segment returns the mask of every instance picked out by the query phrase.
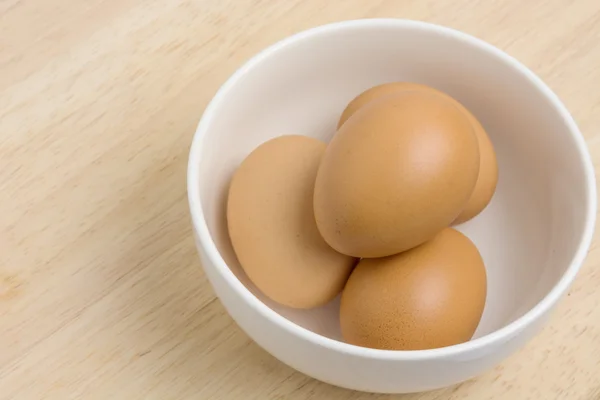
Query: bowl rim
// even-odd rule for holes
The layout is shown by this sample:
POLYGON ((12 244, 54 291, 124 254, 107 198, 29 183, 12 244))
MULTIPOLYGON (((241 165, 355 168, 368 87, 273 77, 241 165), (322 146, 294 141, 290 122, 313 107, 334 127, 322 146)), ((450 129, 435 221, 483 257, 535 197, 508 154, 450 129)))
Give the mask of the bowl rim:
POLYGON ((341 21, 310 28, 287 37, 267 47, 248 60, 227 79, 206 107, 193 138, 188 161, 187 180, 188 198, 191 216, 200 244, 210 261, 221 276, 241 297, 255 311, 290 334, 325 348, 345 354, 366 358, 390 360, 409 360, 413 361, 446 358, 461 355, 499 344, 511 338, 546 314, 569 288, 585 259, 594 233, 597 207, 595 174, 593 164, 584 138, 571 115, 555 93, 533 72, 513 57, 481 39, 451 28, 431 23, 404 19, 382 18, 369 18, 341 21), (335 31, 369 27, 409 28, 415 30, 433 31, 437 33, 468 44, 492 55, 500 62, 504 62, 528 79, 551 103, 557 113, 563 118, 574 141, 584 170, 587 201, 585 212, 585 224, 578 247, 561 278, 542 300, 517 319, 495 331, 467 342, 442 348, 406 351, 373 349, 357 346, 323 336, 298 325, 274 311, 252 294, 238 279, 221 256, 209 231, 202 208, 199 184, 199 160, 205 137, 216 111, 224 101, 232 88, 243 76, 279 51, 296 43, 335 31))

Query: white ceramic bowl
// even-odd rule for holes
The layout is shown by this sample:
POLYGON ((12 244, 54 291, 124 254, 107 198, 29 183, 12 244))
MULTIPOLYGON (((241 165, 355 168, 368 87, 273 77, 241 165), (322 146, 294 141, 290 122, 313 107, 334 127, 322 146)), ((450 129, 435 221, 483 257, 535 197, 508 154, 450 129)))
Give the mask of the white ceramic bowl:
POLYGON ((370 19, 331 24, 299 33, 265 49, 240 68, 221 88, 204 112, 191 148, 188 175, 188 191, 196 242, 207 276, 228 312, 248 335, 279 360, 308 375, 332 384, 362 391, 396 393, 422 391, 458 383, 487 370, 520 347, 540 329, 561 296, 566 292, 583 262, 593 234, 596 210, 596 192, 593 168, 586 145, 572 117, 554 93, 526 67, 493 46, 458 31, 421 22, 387 19, 370 19), (459 228, 476 243, 485 261, 488 275, 488 297, 482 321, 472 341, 455 346, 423 351, 386 351, 363 348, 343 343, 340 339, 337 301, 318 310, 294 311, 270 302, 249 282, 234 255, 226 231, 224 204, 230 176, 245 156, 263 141, 285 134, 302 134, 328 140, 345 105, 355 96, 371 86, 390 81, 412 81, 430 85, 451 94, 473 112, 486 128, 497 150, 500 176, 496 194, 484 213, 459 228))

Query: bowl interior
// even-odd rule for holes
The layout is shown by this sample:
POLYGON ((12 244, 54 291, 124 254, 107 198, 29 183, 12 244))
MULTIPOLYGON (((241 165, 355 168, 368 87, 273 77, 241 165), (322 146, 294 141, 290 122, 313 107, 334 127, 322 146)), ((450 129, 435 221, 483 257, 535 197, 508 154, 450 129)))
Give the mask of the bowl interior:
POLYGON ((277 305, 261 294, 245 275, 236 258, 228 238, 225 217, 226 192, 233 172, 246 155, 264 141, 284 134, 302 134, 328 141, 334 133, 337 121, 346 104, 361 91, 380 83, 395 81, 411 81, 430 85, 446 92, 464 104, 480 120, 490 136, 497 152, 500 174, 497 190, 491 203, 482 214, 458 228, 473 240, 484 258, 488 275, 488 294, 484 316, 474 337, 482 336, 502 327, 526 313, 550 291, 567 269, 579 245, 584 229, 587 205, 585 172, 581 154, 565 120, 558 111, 548 91, 533 80, 526 70, 494 49, 464 35, 422 24, 389 22, 336 27, 302 34, 268 49, 242 68, 219 93, 205 116, 205 129, 199 164, 199 187, 203 212, 213 239, 223 259, 243 284, 269 307, 299 325, 330 338, 339 339, 338 300, 320 309, 299 311, 277 305))

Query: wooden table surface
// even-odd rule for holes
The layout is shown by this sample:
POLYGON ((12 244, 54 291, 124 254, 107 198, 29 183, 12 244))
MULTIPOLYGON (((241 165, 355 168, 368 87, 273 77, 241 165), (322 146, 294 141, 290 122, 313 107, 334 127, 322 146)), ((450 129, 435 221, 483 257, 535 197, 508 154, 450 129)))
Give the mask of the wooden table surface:
POLYGON ((459 386, 435 392, 403 396, 370 395, 332 387, 293 371, 260 349, 234 324, 214 295, 202 271, 193 244, 187 206, 185 181, 188 148, 203 109, 222 82, 251 55, 277 40, 308 27, 338 20, 380 16, 419 19, 454 27, 477 36, 512 54, 542 77, 563 100, 581 126, 597 166, 600 162, 600 4, 597 0, 464 0, 442 1, 410 0, 280 0, 0 0, 0 399, 293 399, 545 399, 600 399, 600 246, 596 239, 583 270, 546 329, 525 348, 491 372, 459 386))

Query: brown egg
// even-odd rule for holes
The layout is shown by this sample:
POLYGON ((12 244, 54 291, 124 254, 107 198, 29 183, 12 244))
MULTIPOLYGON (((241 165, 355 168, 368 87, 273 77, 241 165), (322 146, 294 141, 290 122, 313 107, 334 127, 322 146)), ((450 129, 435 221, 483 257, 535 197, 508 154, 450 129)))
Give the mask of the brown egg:
POLYGON ((228 228, 233 247, 240 263, 250 279, 266 296, 279 303, 296 308, 309 308, 323 305, 335 297, 342 289, 355 263, 353 258, 340 254, 327 245, 321 237, 315 224, 312 199, 316 173, 326 147, 325 143, 313 138, 293 135, 276 138, 262 144, 245 159, 235 173, 230 185, 227 207, 228 228))
POLYGON ((496 188, 498 177, 498 169, 496 155, 492 144, 486 132, 478 120, 460 103, 448 95, 431 87, 425 85, 408 82, 396 82, 379 85, 371 88, 362 93, 350 102, 342 114, 339 121, 338 128, 355 112, 360 108, 371 101, 392 94, 405 90, 429 90, 448 97, 458 107, 468 116, 478 140, 480 156, 480 165, 478 178, 474 189, 464 209, 453 223, 458 224, 467 221, 479 214, 488 205, 492 198, 496 188))
POLYGON ((480 321, 485 304, 487 287, 485 267, 477 248, 466 236, 451 228, 447 228, 430 241, 403 253, 383 258, 361 260, 351 275, 342 294, 340 316, 342 335, 345 341, 351 344, 378 349, 401 350, 418 350, 438 348, 462 343, 471 339, 480 321))
POLYGON ((498 166, 495 151, 491 141, 481 125, 473 116, 472 123, 478 138, 480 157, 480 165, 478 178, 474 189, 465 207, 453 223, 458 224, 465 222, 473 218, 483 211, 490 202, 495 192, 498 180, 498 166))
POLYGON ((318 229, 327 243, 339 252, 357 257, 382 257, 405 251, 430 239, 454 221, 463 209, 473 190, 479 170, 479 154, 478 145, 470 121, 447 97, 426 91, 404 91, 369 103, 356 112, 340 128, 327 148, 315 182, 314 209, 318 229))

